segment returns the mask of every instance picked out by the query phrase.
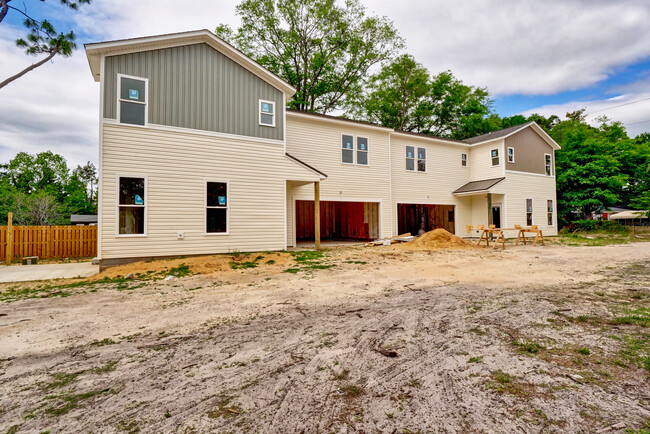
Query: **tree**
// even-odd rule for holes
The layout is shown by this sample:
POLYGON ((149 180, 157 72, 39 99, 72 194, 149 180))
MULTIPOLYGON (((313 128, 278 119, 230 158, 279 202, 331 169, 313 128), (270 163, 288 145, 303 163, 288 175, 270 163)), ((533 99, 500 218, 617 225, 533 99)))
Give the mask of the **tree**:
POLYGON ((289 102, 289 107, 300 110, 320 112, 324 114, 345 106, 349 99, 358 93, 370 69, 392 57, 404 44, 393 25, 386 17, 366 16, 365 9, 358 0, 346 0, 341 6, 334 0, 243 0, 237 7, 237 13, 241 18, 241 27, 235 31, 224 25, 217 26, 216 34, 233 45, 241 51, 284 79, 296 89, 296 93, 289 102))
POLYGON ((456 79, 450 71, 446 71, 432 77, 427 70, 410 55, 403 55, 386 65, 369 80, 367 94, 362 95, 363 100, 357 105, 362 109, 355 112, 357 117, 395 129, 444 136, 459 136, 461 131, 467 133, 467 129, 462 126, 474 119, 481 119, 490 112, 490 102, 487 90, 464 85, 460 80, 456 79))
MULTIPOLYGON (((2 88, 33 70, 46 63, 57 55, 65 57, 69 57, 76 48, 75 41, 76 37, 72 31, 65 33, 58 33, 50 22, 45 19, 39 21, 27 14, 26 10, 19 9, 11 5, 12 0, 0 0, 0 24, 11 9, 13 11, 21 14, 25 17, 24 26, 28 29, 29 33, 25 39, 21 38, 16 41, 17 46, 25 49, 25 52, 30 55, 37 55, 46 54, 41 60, 25 68, 19 72, 6 79, 0 83, 0 88, 2 88)), ((80 4, 88 4, 92 0, 59 0, 61 4, 71 9, 77 10, 80 4)))
POLYGON ((87 186, 88 192, 88 197, 93 201, 95 197, 95 187, 97 183, 97 170, 95 166, 91 162, 87 162, 85 166, 77 166, 73 171, 73 176, 77 176, 79 180, 83 182, 87 186))

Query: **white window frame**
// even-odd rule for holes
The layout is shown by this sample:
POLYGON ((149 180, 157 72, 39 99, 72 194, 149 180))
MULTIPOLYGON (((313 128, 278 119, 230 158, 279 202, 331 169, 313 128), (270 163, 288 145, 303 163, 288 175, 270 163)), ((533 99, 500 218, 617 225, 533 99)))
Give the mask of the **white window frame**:
POLYGON ((203 229, 204 235, 209 236, 219 236, 230 235, 230 184, 229 180, 217 179, 210 179, 206 178, 204 181, 204 216, 203 229), (226 209, 226 232, 207 232, 207 208, 216 209, 226 209), (226 207, 218 206, 207 206, 207 189, 208 183, 226 183, 226 207))
POLYGON ((515 163, 515 148, 513 147, 508 147, 507 150, 507 162, 510 163, 515 163))
POLYGON ((116 218, 115 223, 116 238, 132 238, 147 237, 148 204, 148 178, 146 175, 138 174, 128 174, 120 173, 116 175, 116 218), (133 207, 144 208, 144 222, 143 226, 144 234, 120 234, 119 211, 121 206, 126 207, 133 207), (144 205, 120 205, 120 178, 140 178, 144 179, 144 205))
POLYGON ((405 145, 405 149, 404 147, 405 152, 404 156, 405 160, 405 170, 408 172, 416 172, 417 170, 417 146, 405 145), (409 158, 407 152, 407 148, 410 147, 414 149, 413 154, 413 158, 409 158), (407 160, 413 160, 413 169, 408 169, 407 165, 406 164, 407 160))
POLYGON ((354 157, 354 161, 356 165, 364 167, 370 166, 370 156, 369 151, 370 139, 366 136, 353 136, 354 138, 355 148, 354 157), (360 151, 358 147, 358 141, 359 137, 366 140, 366 146, 367 146, 365 151, 360 151), (358 152, 365 152, 366 154, 366 159, 367 163, 366 164, 362 164, 358 163, 358 152))
POLYGON ((415 163, 415 172, 422 173, 427 173, 428 171, 428 149, 425 147, 416 147, 416 151, 415 156, 416 154, 415 163), (424 149, 425 153, 424 164, 425 162, 425 168, 424 172, 419 170, 419 166, 418 164, 420 159, 419 156, 419 151, 420 149, 424 149))
POLYGON ((466 153, 461 153, 461 167, 468 167, 468 154, 466 153))
POLYGON ((548 201, 547 199, 547 225, 550 226, 554 226, 554 201, 549 199, 548 201), (549 214, 551 218, 551 222, 549 225, 548 220, 549 214), (551 207, 550 212, 548 206, 549 202, 551 203, 551 207))
POLYGON ((500 165, 500 159, 499 148, 495 148, 490 150, 491 167, 499 167, 500 165), (494 164, 494 157, 492 157, 492 153, 493 151, 497 151, 497 154, 496 158, 498 159, 498 163, 496 164, 494 164))
POLYGON ((348 165, 355 165, 356 161, 356 135, 347 133, 341 133, 340 138, 339 145, 340 158, 341 164, 348 165), (347 150, 347 148, 343 148, 343 136, 348 136, 352 137, 352 150, 351 148, 353 159, 352 157, 352 162, 344 162, 343 159, 343 150, 347 150))
POLYGON ((260 99, 258 102, 258 121, 260 126, 275 128, 276 126, 276 113, 277 115, 275 101, 264 100, 260 99), (271 104, 273 107, 273 112, 272 116, 273 122, 272 124, 268 124, 262 123, 262 114, 269 115, 268 113, 263 113, 262 110, 262 104, 264 103, 271 104))
POLYGON ((118 73, 117 76, 117 95, 116 120, 118 124, 123 125, 138 127, 148 127, 149 122, 148 119, 148 110, 149 92, 148 88, 149 80, 148 78, 134 76, 118 73), (145 82, 145 99, 144 103, 139 101, 127 100, 121 98, 121 94, 122 78, 126 78, 145 82), (121 102, 125 102, 144 105, 145 106, 144 113, 144 125, 124 123, 121 122, 120 114, 121 108, 121 102))
POLYGON ((553 159, 551 154, 544 153, 545 175, 548 176, 553 176, 553 159), (547 165, 547 156, 549 160, 549 164, 547 165), (549 169, 547 172, 547 166, 548 168, 549 169))
POLYGON ((526 226, 531 226, 535 224, 534 221, 534 202, 532 198, 526 198, 525 201, 525 212, 526 226), (531 221, 530 225, 528 223, 528 213, 529 215, 528 206, 528 200, 530 200, 531 204, 531 209, 530 213, 531 217, 530 221, 531 221))

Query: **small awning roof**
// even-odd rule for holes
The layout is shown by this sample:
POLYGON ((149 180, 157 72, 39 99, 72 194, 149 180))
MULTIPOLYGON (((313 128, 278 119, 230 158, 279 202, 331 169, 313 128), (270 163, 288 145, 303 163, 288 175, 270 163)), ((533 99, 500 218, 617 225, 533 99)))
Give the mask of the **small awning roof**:
POLYGON ((649 211, 645 210, 630 210, 626 211, 620 212, 610 216, 609 219, 617 220, 620 219, 648 219, 647 212, 649 211))
POLYGON ((71 224, 95 224, 99 221, 97 215, 71 215, 70 220, 71 224))
POLYGON ((500 178, 496 178, 474 181, 469 182, 459 188, 452 193, 455 195, 466 195, 477 194, 485 192, 489 192, 490 189, 500 182, 506 178, 501 176, 500 178))

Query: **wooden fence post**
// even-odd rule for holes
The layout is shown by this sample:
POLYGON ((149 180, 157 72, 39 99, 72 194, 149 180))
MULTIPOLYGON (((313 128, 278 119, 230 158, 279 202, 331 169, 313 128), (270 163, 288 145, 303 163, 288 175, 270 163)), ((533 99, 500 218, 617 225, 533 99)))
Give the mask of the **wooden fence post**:
POLYGON ((13 221, 12 223, 13 216, 12 212, 9 212, 8 215, 7 234, 6 261, 7 266, 11 264, 13 257, 13 221))

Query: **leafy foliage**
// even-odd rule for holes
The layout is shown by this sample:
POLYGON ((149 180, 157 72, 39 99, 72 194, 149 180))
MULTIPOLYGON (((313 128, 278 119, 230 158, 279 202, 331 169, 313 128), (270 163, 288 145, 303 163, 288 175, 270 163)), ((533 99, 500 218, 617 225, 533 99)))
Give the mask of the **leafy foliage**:
POLYGON ((89 162, 84 166, 79 166, 71 173, 64 158, 60 155, 47 151, 34 155, 23 152, 18 154, 8 164, 0 165, 0 224, 6 224, 8 212, 13 212, 15 224, 28 225, 68 224, 70 214, 96 214, 96 191, 97 178, 95 166, 89 162))
POLYGON ((226 25, 219 25, 216 30, 217 35, 227 41, 296 88, 297 92, 289 102, 289 108, 326 113, 345 106, 352 95, 358 94, 371 67, 392 58, 404 43, 391 22, 385 17, 367 16, 365 9, 358 0, 345 0, 342 5, 333 0, 243 0, 237 7, 237 13, 241 18, 241 27, 235 31, 226 25))

